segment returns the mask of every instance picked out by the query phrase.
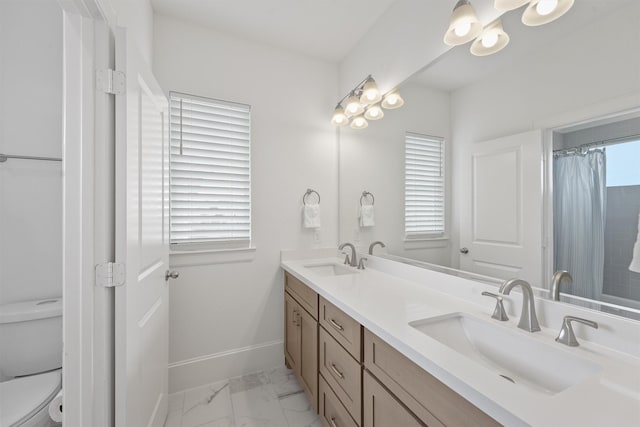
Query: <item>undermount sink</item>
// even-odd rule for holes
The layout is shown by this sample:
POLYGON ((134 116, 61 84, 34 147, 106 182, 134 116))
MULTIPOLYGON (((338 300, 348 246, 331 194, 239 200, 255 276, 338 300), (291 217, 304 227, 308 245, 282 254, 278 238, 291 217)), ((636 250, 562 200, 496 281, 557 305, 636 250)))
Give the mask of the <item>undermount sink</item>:
POLYGON ((506 380, 544 394, 553 395, 595 376, 601 369, 600 365, 571 354, 563 349, 554 347, 560 345, 555 343, 543 343, 516 330, 512 331, 502 326, 461 313, 454 313, 446 315, 410 322, 409 325, 462 355, 482 365, 506 380))
POLYGON ((351 274, 357 273, 355 269, 338 263, 323 263, 319 264, 304 265, 304 267, 310 270, 314 273, 320 276, 333 276, 351 274))

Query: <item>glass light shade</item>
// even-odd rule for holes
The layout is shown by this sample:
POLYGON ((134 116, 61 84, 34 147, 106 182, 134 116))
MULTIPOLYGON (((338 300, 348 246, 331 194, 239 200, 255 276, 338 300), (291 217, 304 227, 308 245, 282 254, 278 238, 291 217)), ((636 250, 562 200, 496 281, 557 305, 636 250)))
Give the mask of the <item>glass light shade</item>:
POLYGON ((364 115, 366 119, 371 120, 378 120, 384 117, 384 113, 382 109, 379 104, 375 104, 367 108, 367 109, 364 115))
POLYGON ((360 99, 361 104, 369 105, 377 103, 381 100, 382 96, 375 81, 371 76, 366 81, 363 87, 362 93, 360 99))
POLYGON ((346 103, 345 112, 348 117, 358 116, 364 112, 364 108, 360 102, 359 98, 353 92, 347 99, 346 103))
POLYGON ((494 8, 500 12, 504 12, 516 9, 528 3, 531 0, 495 0, 494 4, 494 8))
POLYGON ((348 118, 345 114, 343 109, 341 105, 339 105, 335 108, 331 122, 334 126, 343 126, 349 123, 349 119, 348 118))
POLYGON ((559 18, 567 12, 573 5, 575 0, 531 0, 531 1, 525 10, 522 16, 522 23, 528 26, 537 26, 549 23, 559 18))
POLYGON ((461 45, 474 39, 482 32, 482 26, 477 17, 473 7, 468 0, 459 0, 454 9, 450 21, 449 27, 444 37, 444 43, 451 46, 461 45))
POLYGON ((397 90, 387 93, 384 97, 381 106, 386 109, 391 109, 400 108, 404 103, 404 101, 397 90))
POLYGON ((502 50, 509 42, 509 36, 504 32, 501 20, 499 19, 486 27, 481 34, 472 44, 470 50, 473 55, 478 56, 487 56, 502 50))
POLYGON ((350 125, 351 128, 356 129, 363 129, 367 127, 368 123, 366 119, 365 119, 361 114, 353 119, 350 125))

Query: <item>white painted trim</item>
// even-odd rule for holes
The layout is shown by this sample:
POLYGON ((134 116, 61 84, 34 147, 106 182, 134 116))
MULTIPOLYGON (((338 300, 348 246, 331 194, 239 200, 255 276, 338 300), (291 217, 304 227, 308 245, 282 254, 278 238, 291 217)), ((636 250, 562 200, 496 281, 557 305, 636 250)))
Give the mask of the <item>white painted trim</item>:
POLYGON ((170 363, 169 368, 169 394, 193 388, 226 379, 284 364, 283 340, 275 340, 254 345, 227 350, 216 353, 170 363))
POLYGON ((112 375, 113 352, 112 341, 112 290, 94 288, 94 264, 110 260, 112 252, 112 232, 107 211, 111 207, 109 194, 110 168, 105 151, 109 150, 106 116, 102 115, 108 108, 95 90, 96 54, 97 32, 103 20, 98 3, 93 0, 59 0, 63 13, 63 259, 63 387, 64 425, 69 427, 89 425, 99 427, 112 425, 113 380, 112 375))
POLYGON ((170 265, 171 268, 209 265, 239 262, 251 262, 255 257, 256 247, 248 248, 226 249, 218 250, 180 251, 173 251, 169 253, 170 265))

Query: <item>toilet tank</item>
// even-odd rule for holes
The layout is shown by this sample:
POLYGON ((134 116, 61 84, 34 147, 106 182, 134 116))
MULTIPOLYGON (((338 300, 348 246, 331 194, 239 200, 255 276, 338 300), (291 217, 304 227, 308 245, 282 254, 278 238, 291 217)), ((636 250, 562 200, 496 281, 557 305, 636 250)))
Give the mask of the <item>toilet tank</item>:
POLYGON ((29 375, 60 368, 62 364, 62 298, 57 298, 38 300, 0 305, 0 375, 11 377, 29 375))

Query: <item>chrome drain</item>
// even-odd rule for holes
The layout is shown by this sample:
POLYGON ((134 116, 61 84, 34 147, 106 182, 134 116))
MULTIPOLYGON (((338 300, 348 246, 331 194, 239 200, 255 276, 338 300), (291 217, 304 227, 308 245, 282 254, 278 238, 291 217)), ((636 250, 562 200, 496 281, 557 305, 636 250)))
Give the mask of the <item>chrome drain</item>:
POLYGON ((508 376, 501 374, 499 374, 499 376, 515 384, 515 381, 511 378, 508 376))

